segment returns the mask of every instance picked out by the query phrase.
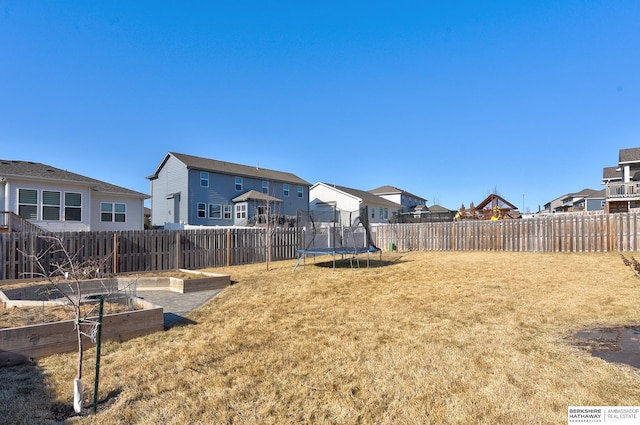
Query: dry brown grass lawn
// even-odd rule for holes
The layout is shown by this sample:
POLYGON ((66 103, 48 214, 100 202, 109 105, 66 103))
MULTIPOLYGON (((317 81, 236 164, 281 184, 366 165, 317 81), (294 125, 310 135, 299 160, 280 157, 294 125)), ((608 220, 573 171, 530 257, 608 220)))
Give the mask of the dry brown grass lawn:
MULTIPOLYGON (((569 337, 577 330, 593 326, 640 324, 640 282, 615 253, 563 254, 474 252, 384 253, 385 266, 358 269, 320 267, 309 262, 292 274, 293 262, 272 263, 267 273, 263 264, 214 270, 230 274, 235 284, 188 317, 192 323, 124 343, 106 343, 102 352, 100 399, 108 398, 113 405, 95 416, 70 418, 71 423, 135 424, 283 424, 316 423, 349 424, 529 424, 566 423, 569 405, 637 405, 640 398, 640 372, 628 366, 608 363, 570 345, 569 337)), ((75 354, 41 358, 37 367, 0 369, 0 416, 15 421, 23 415, 26 423, 43 423, 53 404, 71 405, 75 354)), ((91 400, 94 350, 85 353, 85 394, 91 400)))

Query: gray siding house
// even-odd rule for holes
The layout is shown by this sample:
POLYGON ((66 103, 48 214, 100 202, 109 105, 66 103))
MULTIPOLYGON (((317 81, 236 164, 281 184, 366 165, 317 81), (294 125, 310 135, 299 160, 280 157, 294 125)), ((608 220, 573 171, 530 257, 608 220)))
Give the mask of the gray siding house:
POLYGON ((0 160, 0 211, 13 213, 41 228, 51 232, 74 231, 101 231, 144 230, 144 202, 149 196, 141 193, 44 164, 28 161, 0 160))
POLYGON ((271 217, 277 216, 280 224, 294 220, 299 211, 307 211, 309 204, 309 183, 290 173, 249 166, 172 152, 168 152, 154 173, 146 178, 150 180, 152 210, 150 223, 154 226, 165 226, 169 224, 176 224, 198 226, 242 226, 262 224, 268 208, 271 217))
POLYGON ((569 193, 555 199, 545 204, 544 209, 541 213, 556 213, 584 211, 602 210, 602 201, 604 198, 604 194, 596 190, 588 188, 586 188, 576 193, 569 193), (590 199, 588 206, 586 199, 590 199))

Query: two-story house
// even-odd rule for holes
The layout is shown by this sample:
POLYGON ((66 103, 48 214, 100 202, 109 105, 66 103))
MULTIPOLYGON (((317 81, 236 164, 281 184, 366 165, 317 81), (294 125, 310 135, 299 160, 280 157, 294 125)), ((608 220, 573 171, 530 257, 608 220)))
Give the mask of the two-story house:
POLYGON ((401 189, 389 185, 385 185, 368 191, 371 193, 393 202, 402 206, 402 212, 410 212, 425 207, 427 203, 427 199, 421 197, 413 194, 401 189))
POLYGON ((401 205, 402 209, 394 219, 404 222, 420 222, 423 218, 430 217, 426 220, 430 221, 436 216, 427 205, 427 199, 390 185, 386 185, 368 191, 371 193, 393 202, 401 205))
POLYGON ((318 182, 311 187, 310 192, 310 202, 309 207, 310 211, 318 216, 323 215, 329 217, 332 211, 336 211, 340 213, 340 222, 344 225, 351 225, 356 218, 359 217, 362 211, 368 211, 368 223, 388 223, 390 218, 395 214, 402 210, 402 205, 366 191, 320 182, 318 182))
POLYGON ((617 167, 605 167, 603 170, 603 178, 602 183, 606 185, 606 202, 605 211, 610 213, 623 212, 628 212, 636 208, 640 208, 640 148, 619 149, 619 159, 617 167))
POLYGON ((148 195, 124 188, 105 182, 40 163, 28 161, 0 160, 0 208, 4 214, 14 214, 46 231, 57 232, 67 231, 144 230, 144 201, 148 195))
POLYGON ((607 190, 603 189, 598 191, 594 191, 590 193, 584 194, 584 196, 579 199, 575 200, 573 204, 573 210, 576 211, 590 212, 597 211, 603 211, 605 208, 606 191, 607 190))
MULTIPOLYGON (((590 188, 585 188, 578 192, 565 194, 545 204, 542 213, 556 213, 569 212, 586 211, 586 199, 598 199, 598 191, 590 188)), ((589 204, 590 211, 598 209, 602 209, 600 201, 597 208, 594 204, 589 204)))
POLYGON ((263 222, 267 214, 272 217, 277 217, 281 224, 295 219, 298 211, 307 211, 309 203, 309 183, 294 174, 172 152, 168 152, 153 174, 146 178, 150 180, 152 209, 151 216, 152 226, 164 226, 168 223, 176 223, 199 226, 237 226, 258 225, 263 222))

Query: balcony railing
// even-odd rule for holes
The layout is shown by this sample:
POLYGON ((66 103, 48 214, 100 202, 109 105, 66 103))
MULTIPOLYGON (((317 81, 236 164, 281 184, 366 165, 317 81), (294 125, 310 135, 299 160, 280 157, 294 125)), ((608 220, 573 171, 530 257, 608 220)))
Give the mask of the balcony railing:
POLYGON ((640 199, 640 182, 630 182, 626 183, 608 183, 606 186, 606 196, 607 200, 636 200, 640 199))
POLYGON ((0 232, 43 232, 43 229, 36 225, 24 219, 12 212, 0 211, 0 232))

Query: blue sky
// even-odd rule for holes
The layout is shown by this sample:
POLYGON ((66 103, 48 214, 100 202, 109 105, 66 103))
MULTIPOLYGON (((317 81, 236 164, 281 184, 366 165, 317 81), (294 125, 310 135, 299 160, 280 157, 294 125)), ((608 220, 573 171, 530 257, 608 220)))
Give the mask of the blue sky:
POLYGON ((566 193, 601 188, 602 167, 617 165, 619 148, 640 147, 640 1, 520 1, 320 2, 56 1, 0 0, 0 158, 41 162, 146 193, 150 191, 147 176, 153 173, 165 154, 170 151, 291 172, 312 183, 320 181, 366 190, 383 185, 395 186, 452 209, 479 202, 494 191, 522 209, 536 211, 538 206, 566 193))

